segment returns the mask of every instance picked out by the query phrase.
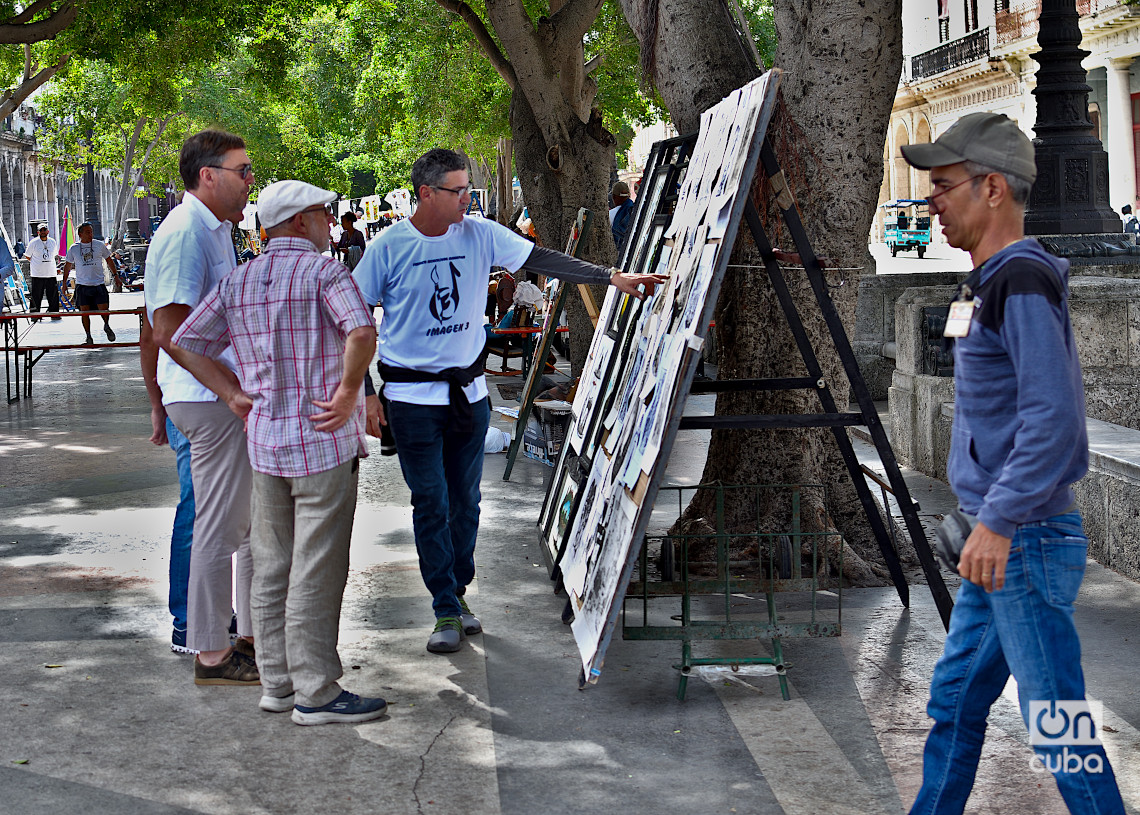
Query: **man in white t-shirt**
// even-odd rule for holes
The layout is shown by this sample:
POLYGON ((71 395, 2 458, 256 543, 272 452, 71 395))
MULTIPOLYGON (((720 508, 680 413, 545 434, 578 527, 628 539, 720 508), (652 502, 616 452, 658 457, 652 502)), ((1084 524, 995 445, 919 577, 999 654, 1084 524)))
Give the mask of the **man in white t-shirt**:
MULTIPOLYGON (((46 294, 49 312, 55 314, 59 313, 59 291, 56 277, 57 273, 56 260, 58 256, 57 244, 49 238, 49 231, 47 225, 40 225, 37 237, 30 241, 24 257, 30 261, 31 284, 30 289, 30 311, 39 313, 42 300, 46 294)), ((63 319, 55 315, 51 321, 58 321, 63 319)))
MULTIPOLYGON (((252 563, 249 549, 251 472, 243 423, 216 395, 175 362, 169 353, 173 336, 192 311, 238 263, 230 230, 241 221, 255 174, 240 136, 208 129, 188 137, 179 155, 179 172, 186 189, 183 200, 161 223, 148 250, 145 295, 147 314, 140 347, 144 378, 152 404, 152 443, 165 444, 167 417, 190 442, 190 464, 195 510, 186 589, 186 631, 180 633, 174 600, 177 590, 172 569, 171 610, 176 619, 171 645, 177 645, 182 633, 182 651, 197 652, 193 677, 197 685, 256 685, 260 682, 255 660, 250 602, 252 563), (238 640, 231 646, 229 625, 236 611, 238 640), (230 564, 237 553, 236 571, 230 564)), ((234 371, 238 367, 231 350, 226 350, 215 363, 234 371)), ((172 561, 182 550, 172 539, 172 561)))
MULTIPOLYGON (((75 301, 78 311, 107 310, 109 306, 109 294, 105 284, 104 265, 114 274, 110 251, 103 242, 93 240, 93 227, 88 223, 82 223, 77 230, 79 240, 68 249, 62 276, 62 285, 65 289, 71 270, 75 269, 75 301)), ((81 321, 86 334, 85 345, 93 345, 89 316, 82 316, 81 321)), ((117 337, 109 325, 109 315, 103 315, 104 331, 109 341, 113 343, 117 337)))
POLYGON ((411 180, 419 205, 414 215, 384 230, 367 249, 353 274, 369 304, 382 303, 384 311, 379 333, 379 355, 388 415, 371 396, 369 430, 374 420, 391 426, 403 475, 411 491, 414 531, 422 576, 433 597, 436 624, 426 647, 433 653, 458 651, 464 634, 478 633, 482 627, 463 597, 474 575, 484 441, 489 419, 487 388, 482 372, 486 334, 482 326, 491 266, 515 270, 523 267, 572 282, 611 284, 633 296, 644 297, 638 287, 644 285, 650 293, 663 276, 625 274, 537 246, 490 219, 464 217, 472 193, 464 158, 456 152, 436 148, 421 156, 412 167, 411 180))

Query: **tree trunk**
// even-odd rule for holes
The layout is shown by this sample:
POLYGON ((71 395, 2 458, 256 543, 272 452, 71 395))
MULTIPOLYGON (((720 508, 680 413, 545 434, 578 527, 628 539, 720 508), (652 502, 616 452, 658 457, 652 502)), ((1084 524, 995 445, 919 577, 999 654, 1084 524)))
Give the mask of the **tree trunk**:
MULTIPOLYGON (((125 223, 127 203, 132 197, 136 182, 136 175, 133 170, 134 156, 138 141, 147 122, 147 117, 143 116, 136 121, 133 132, 124 138, 124 155, 121 173, 121 184, 116 199, 113 219, 112 223, 114 232, 112 244, 112 251, 122 250, 124 243, 123 228, 125 223)), ((116 279, 116 291, 121 286, 116 279)))
POLYGON ((123 182, 116 199, 114 222, 114 237, 112 247, 116 251, 121 250, 124 244, 125 224, 127 218, 129 202, 134 198, 133 194, 141 179, 153 150, 160 140, 166 127, 175 115, 171 113, 159 123, 156 133, 149 143, 136 168, 134 164, 134 157, 139 139, 148 121, 148 117, 141 117, 136 123, 135 129, 125 146, 123 172, 123 182))
MULTIPOLYGON (((550 167, 547 161, 548 145, 539 130, 529 104, 517 93, 512 97, 511 120, 516 164, 524 199, 535 222, 538 241, 541 245, 560 250, 564 249, 580 207, 590 205, 584 202, 604 200, 608 193, 608 157, 613 153, 613 139, 594 118, 589 125, 574 120, 566 148, 560 151, 560 164, 557 170, 550 167)), ((567 324, 569 328, 571 369, 575 377, 582 371, 594 329, 593 323, 574 285, 566 306, 567 324)), ((596 263, 611 264, 616 261, 616 253, 604 206, 594 205, 594 225, 580 248, 580 256, 596 263)), ((605 295, 605 287, 590 287, 598 307, 605 295)))
MULTIPOLYGON (((597 88, 586 72, 582 40, 600 11, 602 0, 551 0, 548 15, 533 21, 521 0, 486 0, 486 15, 495 33, 494 39, 473 9, 460 0, 436 0, 442 6, 460 15, 468 24, 490 62, 512 89, 511 121, 516 167, 523 193, 541 246, 563 250, 580 207, 594 210, 597 225, 605 224, 608 200, 608 173, 614 150, 614 137, 602 126, 599 113, 592 108, 597 88)), ((571 346, 571 365, 574 376, 581 371, 594 329, 579 298, 571 297, 568 312, 571 346)), ((593 228, 580 253, 583 259, 611 265, 617 257, 611 232, 606 228, 593 228)))
MULTIPOLYGON (((859 276, 870 266, 866 242, 881 179, 882 146, 901 65, 901 8, 899 0, 870 4, 849 0, 777 0, 775 17, 778 35, 777 66, 783 69, 782 102, 767 133, 789 182, 815 253, 832 259, 836 268, 827 271, 832 299, 850 333, 853 327, 859 276)), ((804 515, 805 530, 839 529, 847 545, 842 570, 851 581, 862 584, 881 583, 887 573, 830 430, 714 431, 702 480, 730 484, 823 484, 827 497, 809 502, 804 515)), ((695 131, 701 111, 758 75, 721 0, 622 0, 622 6, 643 48, 643 61, 681 133, 695 131)), ((733 252, 729 267, 716 310, 719 376, 726 379, 801 376, 806 372, 750 236, 744 228, 733 252)), ((838 408, 845 411, 851 390, 805 276, 793 267, 784 272, 838 408)), ((779 391, 718 395, 717 414, 821 412, 818 398, 812 393, 779 391)), ((765 222, 773 245, 791 248, 765 182, 752 190, 765 222)), ((697 499, 686 509, 686 524, 711 516, 707 500, 697 499)), ((757 521, 750 507, 734 506, 728 515, 738 528, 757 521)))

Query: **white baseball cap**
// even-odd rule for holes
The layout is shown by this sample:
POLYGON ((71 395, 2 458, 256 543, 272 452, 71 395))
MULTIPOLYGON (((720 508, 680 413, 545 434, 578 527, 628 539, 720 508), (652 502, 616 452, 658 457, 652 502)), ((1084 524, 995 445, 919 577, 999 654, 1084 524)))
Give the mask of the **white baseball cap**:
POLYGON ((311 207, 329 204, 337 199, 337 194, 298 180, 286 180, 272 183, 259 193, 257 202, 258 212, 262 225, 268 229, 279 225, 298 213, 311 207))

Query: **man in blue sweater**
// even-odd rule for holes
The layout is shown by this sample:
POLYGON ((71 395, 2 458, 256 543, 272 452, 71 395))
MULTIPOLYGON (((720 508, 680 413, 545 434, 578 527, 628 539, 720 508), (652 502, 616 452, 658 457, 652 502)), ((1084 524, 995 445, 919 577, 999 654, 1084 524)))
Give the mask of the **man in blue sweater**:
POLYGON ((935 142, 902 148, 909 164, 931 172, 930 212, 939 216, 948 243, 970 252, 975 268, 960 288, 945 333, 954 346, 956 399, 948 476, 962 511, 977 519, 959 557, 961 584, 943 654, 934 671, 928 713, 935 722, 925 746, 923 784, 911 813, 962 813, 971 790, 982 747, 988 712, 1012 674, 1017 682, 1022 716, 1029 728, 1033 755, 1026 772, 1051 772, 1071 813, 1125 813, 1115 778, 1088 712, 1073 606, 1085 569, 1087 545, 1070 485, 1086 474, 1088 459, 1083 385, 1067 304, 1068 262, 1047 254, 1036 240, 1024 238, 1024 206, 1037 173, 1032 143, 1006 116, 979 112, 962 118, 935 142))

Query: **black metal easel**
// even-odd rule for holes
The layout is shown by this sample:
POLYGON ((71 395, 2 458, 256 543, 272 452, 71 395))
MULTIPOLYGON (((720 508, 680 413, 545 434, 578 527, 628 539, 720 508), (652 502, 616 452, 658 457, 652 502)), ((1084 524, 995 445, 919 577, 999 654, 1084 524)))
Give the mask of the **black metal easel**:
POLYGON ((904 606, 909 606, 909 590, 889 534, 870 491, 845 427, 862 425, 868 429, 900 509, 939 613, 948 629, 953 602, 929 546, 909 492, 842 323, 828 290, 821 268, 796 209, 795 202, 769 141, 765 139, 760 152, 760 165, 776 195, 777 204, 800 257, 817 302, 859 408, 859 412, 840 412, 828 385, 754 204, 749 199, 744 208, 744 217, 765 262, 765 267, 809 375, 801 378, 693 382, 689 393, 755 390, 813 389, 817 394, 824 412, 811 414, 682 417, 679 429, 765 428, 830 427, 890 574, 904 606))

